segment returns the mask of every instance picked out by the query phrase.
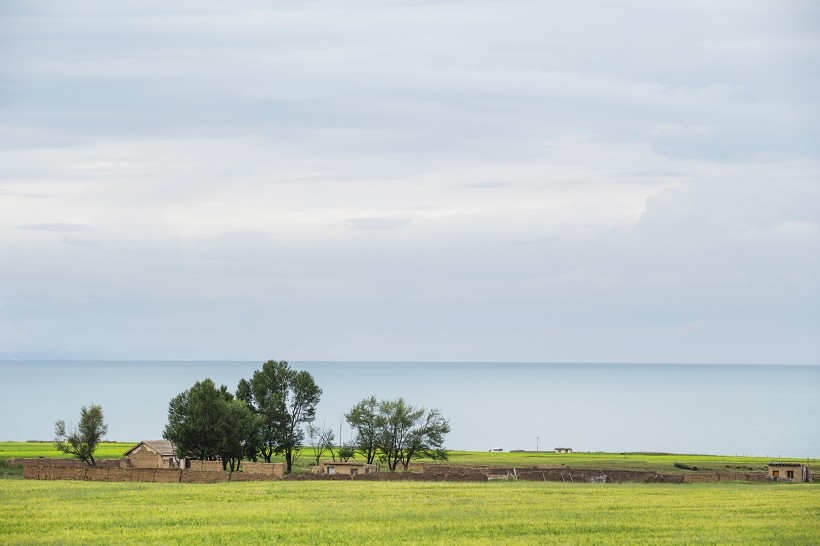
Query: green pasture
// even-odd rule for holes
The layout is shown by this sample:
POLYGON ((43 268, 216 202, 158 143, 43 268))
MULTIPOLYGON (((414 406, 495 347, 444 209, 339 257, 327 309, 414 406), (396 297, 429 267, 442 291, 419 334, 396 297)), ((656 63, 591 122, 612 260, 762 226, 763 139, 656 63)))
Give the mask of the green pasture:
POLYGON ((820 533, 820 487, 813 484, 572 484, 541 482, 501 482, 479 483, 324 481, 223 483, 213 485, 7 480, 0 482, 0 544, 173 544, 218 543, 379 544, 390 543, 453 544, 815 544, 820 533))
MULTIPOLYGON (((486 466, 531 467, 537 465, 564 466, 581 469, 587 468, 594 469, 600 468, 621 470, 655 471, 665 473, 688 472, 674 466, 676 462, 703 470, 728 471, 766 471, 767 463, 779 459, 771 457, 757 457, 644 453, 579 453, 561 454, 550 452, 470 452, 452 451, 448 462, 452 464, 472 464, 486 466)), ((811 459, 808 464, 811 468, 817 460, 811 459)), ((799 459, 800 462, 806 463, 807 459, 799 459)))
MULTIPOLYGON (((653 471, 665 473, 690 472, 674 467, 675 463, 680 463, 703 470, 736 471, 765 471, 767 462, 780 459, 769 457, 666 454, 650 453, 582 453, 560 454, 550 452, 476 452, 452 451, 448 462, 452 464, 468 464, 484 466, 497 466, 525 468, 539 465, 564 466, 578 468, 653 471)), ((55 449, 52 442, 0 442, 0 460, 21 457, 67 457, 55 449)), ((94 456, 99 459, 118 458, 137 443, 110 443, 101 444, 94 456)), ((294 465, 294 472, 299 473, 309 471, 313 463, 310 448, 304 448, 301 456, 294 465)), ((799 462, 807 463, 813 470, 820 472, 816 459, 798 459, 799 462)), ((275 462, 284 462, 284 457, 274 457, 275 462)), ((417 462, 437 462, 421 460, 417 462)), ((328 453, 323 458, 330 458, 328 453)))
MULTIPOLYGON (((58 451, 53 442, 0 442, 0 459, 34 457, 53 457, 66 458, 70 456, 58 451)), ((135 445, 136 443, 127 443, 105 442, 99 445, 94 455, 95 459, 105 459, 118 458, 122 457, 123 453, 135 445)))

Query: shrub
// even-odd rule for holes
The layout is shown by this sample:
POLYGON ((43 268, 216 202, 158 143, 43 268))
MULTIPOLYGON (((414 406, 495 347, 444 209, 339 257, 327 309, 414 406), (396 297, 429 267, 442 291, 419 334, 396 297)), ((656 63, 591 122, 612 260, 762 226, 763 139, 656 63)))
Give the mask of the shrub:
POLYGON ((699 469, 697 466, 692 466, 682 463, 674 463, 674 467, 686 470, 691 470, 695 471, 699 469))

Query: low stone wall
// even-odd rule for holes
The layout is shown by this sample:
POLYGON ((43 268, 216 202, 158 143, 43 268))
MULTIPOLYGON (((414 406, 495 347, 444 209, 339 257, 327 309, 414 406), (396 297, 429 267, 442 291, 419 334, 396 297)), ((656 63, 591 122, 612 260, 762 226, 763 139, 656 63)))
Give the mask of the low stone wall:
MULTIPOLYGON (((64 458, 11 458, 6 460, 6 464, 9 466, 23 465, 24 466, 45 466, 76 467, 89 468, 88 464, 82 461, 76 459, 64 458)), ((96 468, 116 468, 120 467, 121 459, 96 460, 96 468)))
POLYGON ((281 479, 284 475, 284 470, 285 466, 284 463, 272 463, 250 462, 241 462, 241 469, 242 473, 247 474, 270 476, 274 476, 281 479))
POLYGON ((272 481, 281 480, 281 463, 272 464, 272 473, 260 474, 238 472, 234 473, 217 470, 199 470, 195 471, 175 469, 147 468, 121 468, 117 466, 99 467, 89 467, 83 464, 68 464, 61 462, 47 463, 62 460, 34 459, 30 462, 23 462, 23 477, 27 479, 44 480, 71 480, 113 482, 143 482, 166 483, 176 482, 187 483, 211 483, 257 481, 272 481), (276 467, 280 467, 278 474, 276 467))
POLYGON ((210 483, 282 480, 332 480, 487 482, 491 479, 515 478, 528 481, 549 481, 578 483, 589 482, 696 483, 723 482, 729 481, 768 482, 768 475, 763 472, 694 472, 675 474, 619 470, 550 468, 488 468, 440 464, 423 466, 424 472, 378 472, 353 476, 346 474, 318 474, 284 475, 284 463, 242 463, 242 472, 227 472, 222 470, 221 461, 191 461, 192 470, 149 468, 119 468, 120 460, 99 461, 96 467, 91 467, 80 461, 69 459, 28 458, 7 460, 8 465, 23 465, 23 475, 26 479, 49 480, 72 480, 122 482, 153 482, 210 483))
POLYGON ((223 471, 223 465, 222 461, 212 461, 190 460, 189 463, 188 470, 195 471, 223 471))
POLYGON ((695 472, 683 474, 683 483, 690 483, 721 482, 730 481, 739 481, 763 483, 768 481, 768 477, 766 473, 762 472, 727 472, 718 471, 714 472, 695 472))
POLYGON ((293 474, 285 477, 286 480, 316 481, 328 480, 333 481, 428 481, 469 482, 485 482, 489 480, 486 474, 479 472, 448 473, 444 472, 433 473, 411 472, 398 471, 394 472, 389 471, 354 475, 346 474, 321 474, 309 473, 297 475, 293 474))
POLYGON ((536 481, 593 482, 604 482, 615 483, 630 482, 653 483, 708 483, 726 481, 763 482, 767 481, 765 473, 759 472, 716 472, 664 473, 620 470, 595 469, 545 469, 516 469, 517 479, 536 481))

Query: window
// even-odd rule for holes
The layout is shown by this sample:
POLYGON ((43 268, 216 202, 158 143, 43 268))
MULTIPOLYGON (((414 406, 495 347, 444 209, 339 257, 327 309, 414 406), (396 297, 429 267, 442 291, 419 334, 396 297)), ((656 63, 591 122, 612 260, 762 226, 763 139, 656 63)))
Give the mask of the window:
POLYGON ((793 479, 794 477, 794 471, 787 471, 787 478, 793 479))
POLYGON ((779 477, 779 470, 773 470, 772 472, 772 476, 775 477, 779 477))
POLYGON ((335 474, 335 467, 333 466, 328 466, 327 469, 327 473, 330 474, 335 474))
POLYGON ((351 468, 350 472, 351 476, 356 476, 358 473, 358 469, 354 468, 351 468))

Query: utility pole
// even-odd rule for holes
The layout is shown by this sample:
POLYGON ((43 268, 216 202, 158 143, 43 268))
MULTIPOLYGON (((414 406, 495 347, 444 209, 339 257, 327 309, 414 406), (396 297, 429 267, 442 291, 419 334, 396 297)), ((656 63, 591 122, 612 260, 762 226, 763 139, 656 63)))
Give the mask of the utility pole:
POLYGON ((536 452, 539 452, 539 447, 540 437, 537 436, 536 438, 537 442, 536 448, 536 452))

